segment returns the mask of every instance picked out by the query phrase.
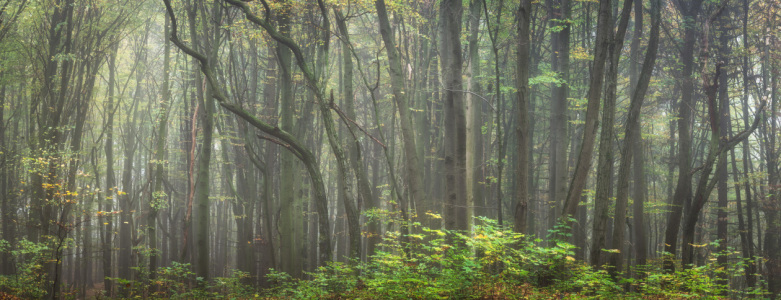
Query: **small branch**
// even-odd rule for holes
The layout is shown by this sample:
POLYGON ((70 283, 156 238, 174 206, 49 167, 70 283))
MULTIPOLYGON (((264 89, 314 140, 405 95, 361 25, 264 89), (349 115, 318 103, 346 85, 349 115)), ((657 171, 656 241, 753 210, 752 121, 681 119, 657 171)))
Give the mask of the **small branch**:
POLYGON ((444 86, 440 84, 440 88, 447 91, 458 92, 466 93, 474 95, 481 99, 490 107, 493 112, 494 112, 498 111, 491 104, 490 100, 485 98, 481 95, 469 90, 463 90, 449 89, 444 86))
POLYGON ((376 138, 367 131, 355 121, 351 119, 332 101, 331 101, 330 105, 333 110, 337 113, 348 128, 351 127, 350 123, 351 123, 362 132, 376 143, 384 148, 388 147, 380 141, 380 140, 376 138))
POLYGON ((293 147, 289 144, 283 142, 277 139, 270 137, 257 134, 258 139, 267 140, 274 143, 279 145, 287 149, 288 150, 298 158, 303 161, 303 158, 299 152, 293 147))

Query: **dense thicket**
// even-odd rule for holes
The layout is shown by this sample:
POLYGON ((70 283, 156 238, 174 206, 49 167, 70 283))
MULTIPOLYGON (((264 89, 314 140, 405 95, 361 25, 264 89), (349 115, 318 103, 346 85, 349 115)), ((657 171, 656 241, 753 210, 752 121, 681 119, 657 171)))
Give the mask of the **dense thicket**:
MULTIPOLYGON (((424 294, 395 295, 387 290, 401 275, 414 277, 434 295, 464 297, 453 278, 490 291, 490 280, 518 287, 526 283, 544 287, 578 274, 561 268, 577 268, 589 280, 557 288, 588 295, 601 293, 598 287, 654 294, 652 286, 673 287, 674 277, 658 280, 660 274, 701 274, 721 288, 704 292, 737 297, 758 291, 775 298, 781 291, 781 200, 779 192, 780 3, 757 0, 601 0, 597 1, 409 0, 0 0, 0 292, 30 298, 166 296, 192 288, 213 293, 264 291, 286 298, 290 279, 322 280, 332 293, 361 297, 363 288, 391 297, 428 297, 424 294), (424 273, 421 263, 441 273, 424 273)), ((681 292, 701 291, 690 283, 681 292)))

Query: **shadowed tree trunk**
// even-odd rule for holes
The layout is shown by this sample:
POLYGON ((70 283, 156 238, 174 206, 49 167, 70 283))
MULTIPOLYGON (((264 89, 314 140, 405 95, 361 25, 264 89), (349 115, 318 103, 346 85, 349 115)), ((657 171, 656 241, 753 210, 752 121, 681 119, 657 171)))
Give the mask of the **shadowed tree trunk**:
POLYGON ((528 178, 530 165, 529 162, 530 155, 529 150, 529 115, 528 110, 530 94, 529 93, 529 72, 528 68, 530 59, 530 30, 531 0, 522 0, 517 11, 518 17, 518 44, 516 66, 516 87, 517 91, 516 114, 517 122, 515 127, 518 146, 517 150, 518 160, 516 168, 516 186, 514 220, 514 231, 521 233, 527 233, 527 217, 529 190, 528 178))
POLYGON ((399 204, 404 219, 406 220, 407 203, 419 203, 424 195, 422 188, 422 179, 421 160, 418 156, 416 150, 416 143, 411 116, 409 115, 410 108, 405 87, 400 57, 395 43, 390 24, 386 7, 384 0, 375 0, 375 7, 377 11, 379 27, 385 47, 388 58, 391 86, 394 102, 398 112, 402 134, 403 149, 405 157, 404 163, 407 173, 407 183, 409 191, 407 198, 399 204))
POLYGON ((548 168, 550 176, 549 183, 549 204, 550 209, 548 218, 549 222, 548 229, 552 229, 556 222, 558 210, 563 203, 567 193, 567 186, 569 175, 567 168, 567 148, 568 143, 567 136, 568 108, 570 65, 570 43, 571 23, 569 19, 571 12, 571 0, 555 0, 547 4, 550 21, 550 26, 562 27, 560 31, 551 31, 551 69, 559 74, 561 84, 551 87, 550 116, 549 122, 550 134, 550 156, 548 168))
POLYGON ((683 212, 684 204, 690 201, 692 194, 691 176, 684 175, 692 172, 691 159, 691 130, 694 84, 692 75, 694 64, 693 57, 697 31, 696 20, 701 8, 702 0, 693 1, 677 1, 673 2, 681 14, 684 22, 684 31, 683 46, 680 51, 680 56, 682 67, 680 85, 681 83, 681 98, 678 108, 678 163, 679 173, 685 176, 678 176, 675 191, 670 202, 671 207, 665 230, 664 250, 665 256, 664 269, 671 274, 675 268, 675 263, 681 219, 683 212))
POLYGON ((463 9, 461 0, 443 0, 440 4, 440 51, 442 71, 444 112, 445 124, 444 144, 445 152, 444 162, 445 166, 445 228, 451 230, 468 230, 469 220, 467 214, 466 189, 466 123, 464 109, 462 75, 462 59, 460 38, 461 34, 461 24, 463 9))
MULTIPOLYGON (((625 239, 624 233, 626 224, 625 220, 628 206, 630 169, 635 144, 642 144, 642 139, 640 134, 640 116, 641 110, 654 68, 659 39, 660 15, 660 5, 659 0, 652 2, 653 26, 651 30, 647 51, 636 87, 632 96, 626 125, 624 146, 621 152, 621 160, 619 165, 618 176, 615 219, 613 231, 613 248, 622 250, 625 239)), ((611 272, 617 272, 623 269, 623 256, 621 252, 610 254, 611 272)))
POLYGON ((597 119, 599 115, 599 110, 604 78, 605 64, 608 54, 610 40, 613 34, 611 27, 611 0, 604 0, 599 3, 598 22, 593 64, 591 71, 588 91, 587 96, 588 100, 582 142, 579 153, 573 176, 562 210, 562 217, 567 225, 572 229, 570 218, 574 217, 584 189, 591 164, 598 125, 597 119))
POLYGON ((468 92, 466 96, 466 128, 467 134, 466 138, 467 148, 466 164, 467 202, 470 211, 467 215, 474 216, 485 216, 485 202, 483 198, 483 187, 485 179, 482 172, 484 162, 483 158, 482 119, 482 112, 483 102, 481 93, 480 78, 479 33, 483 0, 470 0, 468 23, 469 27, 468 50, 468 68, 467 72, 468 84, 468 92))

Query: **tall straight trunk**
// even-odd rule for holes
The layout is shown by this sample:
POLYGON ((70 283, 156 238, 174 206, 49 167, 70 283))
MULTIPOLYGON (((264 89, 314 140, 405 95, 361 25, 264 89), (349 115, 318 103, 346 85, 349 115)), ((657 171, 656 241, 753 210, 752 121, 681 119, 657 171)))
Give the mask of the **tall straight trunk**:
POLYGON ((467 149, 466 162, 467 204, 470 209, 469 216, 485 216, 483 193, 483 183, 485 179, 482 174, 483 159, 482 118, 482 106, 480 79, 480 60, 478 43, 479 39, 479 31, 483 0, 471 0, 469 10, 468 67, 467 74, 469 91, 466 95, 466 139, 467 149))
MULTIPOLYGON (((756 261, 754 256, 753 235, 752 197, 750 181, 747 177, 743 183, 745 189, 746 201, 746 223, 745 239, 742 244, 743 257, 747 259, 747 266, 745 270, 747 287, 752 288, 756 286, 756 261)), ((749 55, 743 56, 742 75, 743 91, 742 102, 742 117, 744 128, 749 127, 748 112, 749 84, 749 55)), ((749 45, 748 30, 748 20, 749 0, 743 0, 743 14, 742 18, 743 24, 742 32, 744 49, 748 49, 749 45)), ((749 155, 750 150, 748 140, 742 141, 743 167, 743 172, 744 176, 748 176, 751 162, 749 155)), ((740 224, 739 232, 744 233, 742 218, 738 219, 740 224)), ((738 197, 738 213, 740 218, 743 214, 740 211, 740 200, 738 197)), ((738 170, 734 165, 735 160, 733 157, 733 169, 736 175, 738 170)), ((740 194, 739 190, 736 186, 736 194, 740 194)), ((735 182, 740 182, 736 179, 735 182)))
MULTIPOLYGON (((717 263, 724 268, 728 267, 728 257, 727 253, 728 239, 728 208, 729 200, 727 160, 725 156, 724 159, 720 159, 716 168, 717 192, 718 203, 717 214, 717 238, 719 245, 717 250, 721 255, 717 256, 717 263)), ((726 72, 722 72, 717 79, 719 82, 718 93, 719 139, 722 145, 729 137, 731 129, 730 107, 728 89, 728 78, 726 72)), ((718 54, 719 62, 728 65, 730 56, 729 37, 727 32, 730 21, 728 11, 724 11, 716 24, 719 37, 718 54)), ((725 285, 729 284, 729 274, 722 272, 719 276, 719 283, 725 285)), ((721 295, 726 297, 726 291, 721 295)))
MULTIPOLYGON (((261 287, 267 287, 269 283, 265 278, 272 268, 277 268, 277 258, 274 229, 276 228, 271 224, 275 224, 272 211, 274 187, 274 181, 271 174, 277 170, 276 167, 279 157, 277 147, 273 146, 269 146, 265 148, 264 154, 267 164, 265 170, 259 168, 262 178, 260 189, 260 203, 257 208, 258 224, 259 226, 255 233, 255 237, 260 237, 259 253, 260 259, 258 274, 259 283, 261 287)), ((263 99, 270 109, 268 113, 273 115, 276 108, 277 96, 275 87, 277 86, 279 70, 277 67, 277 59, 270 55, 268 55, 265 71, 266 79, 263 88, 263 99)), ((245 148, 252 162, 254 157, 251 153, 255 153, 250 146, 254 145, 250 141, 250 135, 245 132, 245 148)), ((275 45, 271 44, 267 47, 269 54, 274 53, 275 45)), ((258 174, 255 172, 249 172, 249 174, 258 174)), ((255 183, 252 179, 249 183, 255 183)))
MULTIPOLYGON (((138 112, 141 100, 144 96, 144 89, 143 85, 144 71, 136 70, 135 89, 132 100, 129 104, 128 110, 133 112, 130 115, 131 121, 124 134, 123 142, 124 152, 124 158, 122 176, 122 190, 120 194, 120 229, 119 233, 120 237, 119 258, 119 277, 128 280, 132 280, 132 272, 131 268, 133 252, 132 250, 133 244, 132 238, 134 229, 133 214, 134 209, 133 204, 135 193, 133 186, 133 169, 134 159, 138 145, 138 141, 135 136, 139 133, 137 126, 138 116, 138 112)), ((146 59, 145 49, 148 39, 151 27, 148 23, 136 51, 136 58, 137 64, 141 66, 145 65, 146 59)))
POLYGON ((514 231, 521 233, 527 233, 527 216, 529 192, 529 183, 528 179, 530 166, 529 161, 530 157, 529 144, 529 115, 528 110, 530 94, 529 93, 529 77, 530 47, 531 42, 530 35, 531 0, 522 0, 518 10, 518 44, 516 64, 516 87, 517 91, 516 114, 517 122, 515 127, 518 146, 518 162, 516 168, 516 186, 514 220, 514 231))
POLYGON ((496 128, 496 134, 495 138, 496 148, 497 171, 496 190, 496 197, 497 221, 499 226, 503 226, 503 209, 502 204, 503 194, 502 187, 504 163, 504 148, 503 144, 504 136, 502 131, 503 125, 504 105, 502 95, 500 82, 501 78, 499 56, 499 49, 497 40, 500 28, 502 12, 504 1, 499 0, 494 29, 491 28, 486 0, 483 0, 483 6, 486 13, 486 20, 494 61, 493 67, 494 71, 494 105, 496 108, 493 121, 496 128))
MULTIPOLYGON (((280 235, 280 270, 288 273, 295 277, 300 277, 300 271, 296 267, 297 241, 301 238, 294 235, 293 224, 296 215, 294 211, 295 197, 294 188, 296 172, 295 155, 284 150, 280 155, 280 174, 279 183, 280 219, 278 224, 280 235)), ((292 68, 291 53, 290 49, 281 43, 277 43, 276 56, 278 60, 279 70, 280 119, 279 128, 290 133, 294 131, 294 123, 295 101, 293 97, 292 68)), ((283 10, 277 16, 277 21, 280 33, 284 35, 289 35, 290 29, 289 3, 283 2, 283 10)))
POLYGON ((610 257, 610 265, 613 267, 612 272, 617 272, 622 270, 623 262, 623 246, 625 239, 625 221, 628 205, 630 168, 632 161, 633 151, 633 145, 637 143, 643 143, 639 133, 640 127, 640 115, 643 102, 650 83, 650 79, 654 68, 658 46, 659 36, 659 29, 661 20, 660 13, 660 4, 658 0, 652 3, 653 22, 653 26, 651 30, 647 52, 643 64, 637 84, 632 96, 626 125, 624 146, 621 152, 621 160, 619 165, 616 202, 615 209, 615 219, 613 231, 613 248, 621 250, 617 253, 613 253, 610 257))
POLYGON ((164 35, 166 39, 164 46, 163 76, 162 91, 162 100, 160 104, 160 114, 158 117, 158 130, 154 156, 154 164, 155 168, 153 178, 154 190, 150 197, 149 208, 150 209, 147 222, 147 230, 149 254, 149 278, 153 281, 156 277, 160 254, 158 249, 157 234, 157 220, 159 210, 164 206, 167 196, 163 190, 164 170, 164 163, 166 155, 165 146, 166 146, 169 111, 170 93, 170 44, 167 40, 169 33, 169 20, 166 14, 165 21, 164 35))
POLYGON ((664 247, 665 258, 664 263, 664 269, 668 272, 673 272, 675 268, 675 256, 677 252, 678 236, 684 204, 690 201, 692 196, 692 187, 691 176, 685 175, 691 173, 692 169, 691 156, 691 147, 692 143, 691 132, 694 84, 693 72, 694 62, 693 58, 697 32, 696 19, 700 11, 702 0, 696 0, 689 2, 674 2, 681 13, 685 24, 683 44, 680 53, 682 68, 681 77, 681 99, 678 106, 678 163, 679 173, 673 197, 670 201, 670 207, 665 234, 664 247))
MULTIPOLYGON (((715 78, 711 84, 710 75, 705 72, 708 62, 708 30, 710 26, 710 18, 705 22, 703 38, 703 85, 707 98, 707 106, 711 135, 706 159, 702 164, 695 194, 691 205, 684 217, 684 223, 681 236, 682 250, 682 265, 688 269, 694 262, 694 244, 696 226, 701 212, 718 180, 717 176, 711 180, 710 175, 714 164, 718 161, 726 160, 726 155, 729 150, 746 138, 758 127, 761 114, 757 115, 752 125, 736 135, 724 140, 720 139, 720 118, 717 109, 717 94, 719 83, 718 78, 721 72, 721 63, 716 64, 716 71, 715 78)), ((758 109, 763 111, 765 103, 763 102, 758 109)))
MULTIPOLYGON (((605 147, 606 154, 609 158, 604 166, 609 174, 600 174, 600 169, 597 176, 610 181, 600 186, 612 191, 613 155, 613 145, 616 101, 617 97, 618 67, 624 44, 624 40, 629 21, 631 8, 633 0, 624 1, 624 9, 618 23, 618 27, 610 42, 605 79, 605 88, 602 131, 600 135, 600 151, 604 150, 602 142, 606 143, 605 147)), ((611 236, 609 247, 619 252, 611 252, 609 264, 613 267, 610 271, 612 275, 621 270, 620 259, 616 265, 615 256, 623 257, 626 228, 628 224, 626 220, 626 201, 622 202, 622 198, 617 196, 611 236)), ((600 201, 601 215, 606 215, 605 202, 609 203, 611 191, 603 192, 606 196, 597 196, 594 202, 600 201)), ((629 173, 625 173, 626 178, 621 178, 619 173, 617 180, 628 180, 629 173)), ((629 144, 625 143, 623 147, 627 148, 629 144)), ((630 130, 625 130, 628 135, 630 130)), ((639 102, 642 103, 642 97, 639 102)), ((629 165, 626 165, 628 171, 629 165)))
MULTIPOLYGON (((606 243, 608 215, 613 186, 614 160, 614 144, 613 146, 618 68, 621 50, 623 46, 623 35, 614 34, 610 41, 607 62, 605 96, 602 112, 598 162, 597 167, 597 182, 594 206, 595 213, 593 230, 594 234, 593 244, 591 250, 591 257, 592 265, 599 266, 603 263, 602 253, 604 248, 609 247, 606 243)), ((621 248, 614 244, 612 248, 621 248)), ((623 3, 632 3, 630 0, 623 3)))
MULTIPOLYGON (((353 64, 350 38, 346 20, 339 10, 335 10, 336 18, 336 22, 342 37, 341 57, 344 65, 343 82, 343 97, 346 117, 351 120, 356 121, 355 102, 355 95, 353 81, 353 64)), ((362 151, 360 141, 357 137, 358 134, 348 120, 347 122, 353 138, 349 151, 350 165, 356 177, 359 198, 358 203, 364 203, 366 209, 371 209, 377 207, 369 180, 364 167, 362 156, 362 151)), ((366 243, 367 241, 366 255, 373 255, 376 244, 379 242, 378 222, 368 222, 366 243)))
MULTIPOLYGON (((424 192, 421 187, 423 178, 421 160, 417 155, 415 134, 410 113, 410 106, 407 97, 408 94, 405 87, 401 62, 401 58, 396 47, 386 7, 384 0, 375 0, 375 7, 377 11, 379 26, 389 63, 389 71, 394 102, 396 106, 400 121, 405 159, 404 163, 407 173, 407 182, 409 193, 408 201, 403 201, 400 205, 403 210, 406 210, 407 202, 414 203, 418 203, 423 200, 424 192)), ((401 214, 406 216, 406 211, 401 214)))
MULTIPOLYGON (((610 42, 613 36, 611 11, 612 7, 611 0, 600 1, 597 30, 593 64, 590 75, 589 88, 587 95, 588 100, 582 142, 572 180, 562 210, 562 216, 564 222, 572 228, 569 219, 575 216, 588 175, 591 164, 598 125, 599 110, 605 72, 605 65, 610 47, 610 42)), ((626 19, 631 3, 625 3, 633 0, 625 0, 624 8, 622 12, 622 20, 626 19)))
MULTIPOLYGON (((79 188, 76 180, 78 168, 83 168, 82 162, 86 160, 82 153, 82 142, 85 125, 87 118, 87 114, 92 98, 96 75, 98 68, 102 63, 102 59, 87 61, 79 66, 77 85, 76 90, 84 92, 76 97, 76 112, 74 128, 71 134, 71 143, 69 147, 74 156, 70 159, 67 177, 67 191, 77 191, 79 188)), ((82 245, 81 249, 74 249, 74 252, 79 251, 81 252, 82 268, 73 268, 74 283, 81 283, 84 288, 88 282, 91 286, 91 279, 88 279, 83 276, 92 266, 92 260, 87 258, 87 254, 90 250, 90 241, 91 235, 86 234, 91 230, 90 221, 90 214, 76 215, 76 220, 71 220, 77 229, 74 240, 81 234, 82 236, 82 245), (81 228, 81 232, 77 231, 81 228)), ((79 199, 75 193, 65 196, 66 203, 60 214, 68 219, 73 206, 79 199)), ((58 233, 60 238, 65 239, 69 233, 68 228, 61 228, 58 233)), ((83 206, 89 208, 91 205, 91 197, 83 196, 84 202, 83 206)), ((74 259, 80 258, 74 253, 74 259)))
MULTIPOLYGON (((118 45, 111 49, 110 57, 108 61, 109 78, 108 83, 107 109, 106 110, 107 119, 105 127, 106 136, 105 141, 106 173, 106 187, 107 195, 99 202, 101 211, 112 211, 116 192, 116 181, 113 167, 114 163, 113 149, 114 143, 113 139, 114 107, 114 97, 116 81, 116 60, 118 49, 118 45)), ((102 240, 101 246, 102 250, 102 260, 104 284, 104 289, 107 295, 113 295, 112 288, 112 282, 109 278, 113 277, 112 260, 112 242, 113 230, 112 218, 106 216, 101 224, 102 240)))
MULTIPOLYGON (((781 236, 781 225, 778 224, 781 220, 781 205, 779 205, 781 198, 775 193, 778 189, 779 180, 779 176, 777 150, 775 143, 778 130, 777 126, 778 76, 778 72, 770 71, 769 78, 766 77, 762 79, 769 79, 770 85, 770 95, 771 108, 769 114, 769 127, 767 130, 766 162, 767 166, 769 193, 772 194, 763 206, 766 222, 765 237, 763 249, 766 257, 765 264, 767 274, 768 282, 767 288, 771 295, 777 295, 781 290, 781 236)), ((777 46, 771 38, 765 46, 769 48, 777 46)), ((768 62, 768 69, 772 70, 776 67, 774 62, 768 62)))
POLYGON ((141 97, 141 85, 140 87, 141 75, 137 77, 136 94, 130 104, 131 116, 130 114, 131 121, 127 131, 125 132, 123 140, 124 152, 124 158, 122 176, 122 189, 118 191, 120 212, 119 241, 119 250, 118 254, 120 258, 118 266, 119 278, 131 280, 132 234, 132 213, 133 209, 132 204, 132 199, 134 194, 132 176, 134 155, 138 144, 135 138, 135 133, 136 123, 138 116, 138 103, 141 97))
MULTIPOLYGON (((10 160, 8 158, 10 152, 6 147, 6 130, 4 114, 4 110, 6 103, 6 86, 4 85, 0 90, 0 215, 0 219, 2 219, 2 238, 11 245, 15 245, 15 239, 10 238, 13 231, 11 228, 11 222, 14 218, 15 212, 10 211, 9 204, 11 198, 8 192, 11 174, 10 160)), ((0 261, 1 266, 0 274, 5 275, 10 275, 14 272, 10 265, 11 261, 7 255, 3 255, 0 261)))
POLYGON ((551 87, 550 116, 549 122, 550 134, 550 158, 548 166, 549 172, 549 219, 548 229, 552 229, 559 209, 567 195, 567 182, 570 174, 567 168, 567 151, 568 141, 567 136, 568 106, 570 63, 570 46, 571 22, 561 20, 569 20, 571 13, 571 0, 556 0, 549 3, 548 13, 551 20, 550 26, 561 26, 561 31, 551 31, 551 69, 559 74, 562 84, 551 87))
MULTIPOLYGON (((202 137, 202 144, 197 163, 197 177, 195 185, 194 216, 196 221, 194 225, 195 237, 195 274, 207 281, 210 277, 209 267, 210 263, 210 245, 209 241, 210 225, 210 206, 209 202, 210 188, 210 165, 213 146, 214 118, 215 109, 213 96, 215 92, 213 87, 207 86, 204 97, 198 97, 199 105, 204 109, 201 115, 202 137)), ((221 21, 222 9, 221 5, 215 1, 210 16, 214 23, 211 30, 206 30, 207 34, 213 34, 211 48, 207 48, 209 60, 215 63, 220 42, 219 26, 221 21)), ((204 28, 210 27, 206 20, 202 20, 204 28)), ((191 26, 194 42, 196 35, 191 26)), ((204 40, 211 38, 203 36, 204 40)))
MULTIPOLYGON (((633 214, 634 222, 633 227, 635 239, 634 247, 635 261, 635 266, 641 266, 645 265, 647 261, 648 243, 644 208, 647 192, 648 194, 648 185, 645 173, 645 145, 642 138, 642 134, 640 126, 636 126, 631 133, 636 141, 632 146, 635 157, 633 167, 633 176, 634 187, 632 196, 633 200, 633 214)), ((641 0, 635 0, 635 15, 634 30, 630 52, 631 62, 630 61, 632 94, 637 88, 639 77, 640 42, 643 30, 643 6, 641 0)), ((651 9, 661 9, 656 2, 651 9)))
POLYGON ((462 71, 462 59, 460 38, 463 9, 461 0, 445 0, 440 3, 440 50, 442 71, 444 112, 445 124, 444 145, 445 153, 444 159, 445 169, 445 228, 451 230, 468 230, 469 221, 467 216, 466 189, 466 128, 463 96, 462 71))

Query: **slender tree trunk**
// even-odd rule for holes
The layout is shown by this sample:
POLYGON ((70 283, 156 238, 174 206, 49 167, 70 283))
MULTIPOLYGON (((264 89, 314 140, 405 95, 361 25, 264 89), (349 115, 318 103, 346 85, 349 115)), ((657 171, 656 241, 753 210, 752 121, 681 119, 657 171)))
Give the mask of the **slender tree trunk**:
MULTIPOLYGON (((347 118, 356 122, 355 101, 355 96, 353 84, 353 64, 350 37, 345 18, 339 10, 335 10, 337 25, 342 36, 342 45, 341 52, 344 65, 344 76, 343 74, 345 113, 347 118)), ((352 128, 354 124, 347 122, 353 136, 352 143, 352 147, 348 147, 351 167, 356 176, 359 199, 358 203, 364 203, 367 209, 372 209, 377 207, 369 180, 364 167, 362 156, 362 150, 360 141, 355 134, 359 134, 352 128)), ((369 222, 367 225, 367 240, 366 256, 374 254, 375 245, 379 242, 378 222, 369 222)))
MULTIPOLYGON (((100 203, 102 204, 101 211, 108 212, 113 210, 113 204, 117 190, 116 187, 116 181, 113 167, 114 163, 113 146, 114 100, 114 93, 116 82, 116 58, 118 50, 118 45, 112 48, 108 62, 109 76, 108 85, 107 108, 106 112, 107 118, 105 130, 106 134, 105 144, 106 168, 106 187, 107 193, 100 203)), ((104 284, 104 289, 109 296, 113 295, 112 286, 112 282, 109 278, 113 277, 112 258, 112 242, 113 230, 112 218, 106 216, 102 222, 102 260, 104 284)))
MULTIPOLYGON (((603 119, 600 148, 602 152, 602 141, 607 144, 604 149, 609 157, 604 166, 609 174, 605 175, 599 173, 599 176, 609 180, 608 184, 604 182, 602 188, 612 189, 613 157, 613 145, 612 140, 614 136, 615 110, 617 95, 618 66, 623 48, 625 35, 629 22, 631 7, 633 0, 624 1, 624 8, 616 30, 610 42, 605 79, 605 107, 603 111, 603 119)), ((631 156, 626 161, 624 179, 619 168, 617 192, 610 247, 613 251, 609 257, 609 264, 614 268, 609 271, 614 275, 623 268, 622 267, 625 245, 624 246, 626 229, 629 224, 626 220, 627 202, 627 197, 622 199, 619 195, 622 181, 626 180, 628 189, 622 192, 628 192, 629 169, 631 161, 631 156)), ((605 201, 609 202, 606 198, 597 196, 595 200, 602 202, 600 215, 606 215, 605 201)), ((629 151, 630 143, 624 143, 622 154, 629 151)), ((631 133, 629 123, 627 123, 625 137, 631 133)), ((637 105, 641 106, 643 98, 641 98, 637 105)), ((601 192, 609 196, 611 192, 601 192)))
MULTIPOLYGON (((719 159, 716 169, 715 179, 718 180, 717 185, 718 208, 717 209, 717 240, 719 244, 718 249, 717 263, 722 267, 728 268, 728 257, 727 253, 728 241, 728 208, 729 200, 727 160, 725 155, 723 159, 719 159)), ((726 72, 722 72, 717 79, 719 82, 718 93, 719 140, 721 145, 729 138, 731 128, 730 107, 728 89, 728 80, 726 72)), ((718 53, 719 62, 728 65, 730 56, 729 37, 727 32, 730 20, 729 19, 728 11, 724 11, 716 24, 719 38, 718 53)), ((723 285, 729 286, 729 274, 722 272, 719 276, 718 282, 723 285)), ((727 296, 726 291, 721 296, 727 296)))
MULTIPOLYGON (((747 266, 745 270, 747 287, 752 288, 756 286, 756 276, 757 270, 756 261, 754 256, 752 203, 752 198, 750 180, 745 178, 743 184, 745 189, 746 201, 746 214, 747 224, 745 234, 746 238, 743 244, 743 257, 747 258, 747 266)), ((743 86, 742 109, 742 117, 744 128, 748 128, 749 124, 748 115, 749 81, 749 55, 743 56, 742 77, 743 86)), ((748 20, 749 0, 743 0, 743 43, 744 49, 748 49, 749 45, 748 32, 748 20)), ((751 163, 751 159, 749 155, 750 150, 748 140, 742 141, 743 167, 743 173, 746 178, 749 174, 749 166, 751 163)), ((740 199, 738 198, 738 210, 739 217, 742 217, 741 211, 740 199)), ((733 157, 733 169, 737 176, 737 169, 734 165, 735 160, 733 157)), ((739 188, 736 188, 736 194, 740 195, 739 188)), ((743 226, 738 229, 743 233, 743 226)), ((742 225, 742 218, 738 222, 742 225)))
POLYGON ((550 138, 549 181, 549 219, 548 229, 552 229, 557 218, 557 214, 567 195, 567 182, 570 174, 567 168, 567 151, 568 141, 567 136, 568 106, 570 61, 570 46, 571 24, 569 20, 571 13, 571 0, 557 0, 548 2, 548 13, 551 20, 550 26, 561 26, 561 31, 551 31, 551 69, 559 74, 562 84, 551 87, 550 116, 549 122, 550 132, 550 138))
MULTIPOLYGON (((293 225, 295 212, 293 208, 295 204, 294 181, 295 173, 295 155, 284 150, 280 155, 280 174, 279 183, 280 219, 278 224, 280 235, 280 269, 296 278, 300 277, 300 270, 295 270, 297 248, 296 241, 300 238, 294 236, 293 225)), ((289 132, 293 132, 294 122, 295 101, 293 95, 291 50, 281 43, 277 43, 277 56, 279 68, 280 122, 279 129, 289 132)), ((286 0, 277 16, 277 22, 280 34, 289 35, 290 31, 290 5, 286 0)))
MULTIPOLYGON (((769 129, 767 141, 766 152, 769 194, 767 200, 764 200, 762 205, 766 222, 765 237, 763 249, 766 257, 765 264, 767 275, 767 284, 768 292, 772 295, 777 295, 781 290, 781 236, 781 224, 781 204, 779 204, 781 198, 776 194, 778 190, 779 178, 778 161, 775 142, 776 142, 777 128, 778 72, 773 69, 777 66, 772 62, 766 62, 769 66, 769 78, 765 77, 764 79, 769 79, 770 85, 770 95, 771 108, 769 114, 769 129)), ((769 38, 767 48, 776 46, 774 39, 769 38)))
POLYGON ((529 76, 530 46, 531 42, 530 35, 530 21, 532 4, 530 0, 522 0, 518 10, 518 41, 516 73, 516 87, 517 91, 516 113, 517 121, 515 130, 516 132, 518 147, 517 151, 518 161, 516 172, 516 185, 514 220, 514 231, 521 233, 527 233, 527 217, 529 190, 529 183, 528 179, 530 166, 529 161, 530 156, 529 145, 529 115, 528 110, 530 94, 529 93, 529 76))
MULTIPOLYGON (((605 64, 613 35, 611 23, 611 0, 600 1, 594 59, 591 72, 587 97, 588 101, 582 142, 570 187, 563 206, 562 218, 569 218, 575 216, 588 175, 592 159, 598 124, 599 109, 605 72, 605 64)), ((627 19, 632 0, 625 0, 624 8, 622 12, 622 21, 627 19)), ((568 219, 564 219, 565 223, 571 228, 571 223, 568 219)))
MULTIPOLYGON (((407 173, 407 181, 409 192, 408 201, 412 203, 419 203, 422 199, 424 193, 421 187, 422 183, 422 178, 421 161, 416 152, 416 140, 411 117, 409 113, 410 109, 405 88, 401 60, 394 41, 386 7, 384 0, 375 0, 375 7, 377 10, 379 25, 389 63, 389 70, 394 102, 396 105, 400 121, 405 159, 404 163, 407 173)), ((401 208, 406 210, 407 201, 400 203, 401 208)))
MULTIPOLYGON (((645 143, 643 142, 641 126, 636 126, 631 133, 636 141, 632 146, 635 157, 633 168, 633 175, 634 187, 632 196, 633 200, 633 213, 634 223, 633 227, 635 238, 635 267, 644 266, 647 262, 648 242, 644 208, 648 189, 648 185, 645 172, 645 143)), ((639 77, 640 41, 643 30, 643 5, 641 0, 635 0, 635 28, 630 51, 632 59, 631 66, 631 76, 632 94, 637 88, 639 77)), ((655 3, 651 6, 655 15, 660 8, 660 3, 655 3)), ((644 277, 644 274, 638 272, 638 277, 644 277)), ((658 43, 653 46, 658 48, 658 43)), ((654 26, 659 25, 655 22, 654 26)))
POLYGON ((167 40, 169 33, 169 20, 166 14, 164 33, 166 40, 164 44, 163 78, 162 93, 162 101, 160 104, 160 114, 158 117, 158 131, 153 165, 155 166, 153 184, 154 182, 154 191, 151 195, 149 205, 150 210, 147 223, 147 235, 149 239, 148 246, 150 250, 149 263, 149 278, 151 282, 155 280, 160 256, 157 239, 157 220, 159 210, 163 207, 166 202, 167 195, 163 189, 164 171, 164 163, 166 155, 166 146, 169 110, 170 94, 170 44, 167 40))
POLYGON ((482 110, 483 104, 480 83, 480 59, 478 45, 480 24, 483 0, 471 0, 469 8, 469 17, 468 21, 469 27, 468 50, 468 92, 466 96, 466 127, 467 135, 466 140, 467 146, 466 166, 467 204, 470 209, 469 216, 485 216, 483 193, 483 183, 485 179, 482 171, 484 163, 483 156, 482 125, 482 110))
POLYGON ((462 2, 458 0, 445 0, 440 3, 440 50, 443 82, 444 86, 443 99, 445 110, 445 132, 444 139, 445 155, 444 159, 445 167, 445 229, 468 231, 469 220, 467 215, 466 184, 466 130, 461 69, 462 65, 462 59, 460 38, 461 32, 461 22, 463 11, 462 2))
MULTIPOLYGON (((634 144, 643 142, 639 133, 640 127, 640 115, 643 102, 650 83, 650 79, 654 69, 659 38, 660 16, 660 4, 658 0, 652 3, 653 20, 654 24, 651 31, 648 48, 638 80, 636 88, 633 93, 630 106, 625 133, 626 138, 624 144, 621 154, 621 160, 619 166, 616 203, 615 210, 616 210, 613 234, 613 249, 624 250, 623 246, 625 239, 624 235, 626 222, 625 221, 628 205, 630 168, 632 161, 633 152, 632 149, 634 144)), ((612 272, 622 271, 623 261, 623 255, 620 253, 613 253, 610 257, 610 265, 614 267, 612 272)))
POLYGON ((689 202, 692 196, 692 189, 691 176, 686 176, 692 172, 691 159, 691 130, 694 84, 693 72, 694 62, 693 57, 697 31, 696 19, 701 7, 702 0, 696 0, 689 2, 677 2, 677 7, 683 16, 685 26, 683 46, 680 53, 682 68, 681 77, 681 100, 678 107, 678 160, 679 174, 674 194, 670 202, 671 206, 665 233, 664 248, 665 257, 664 268, 667 272, 673 272, 675 268, 675 261, 682 213, 685 203, 689 202))

